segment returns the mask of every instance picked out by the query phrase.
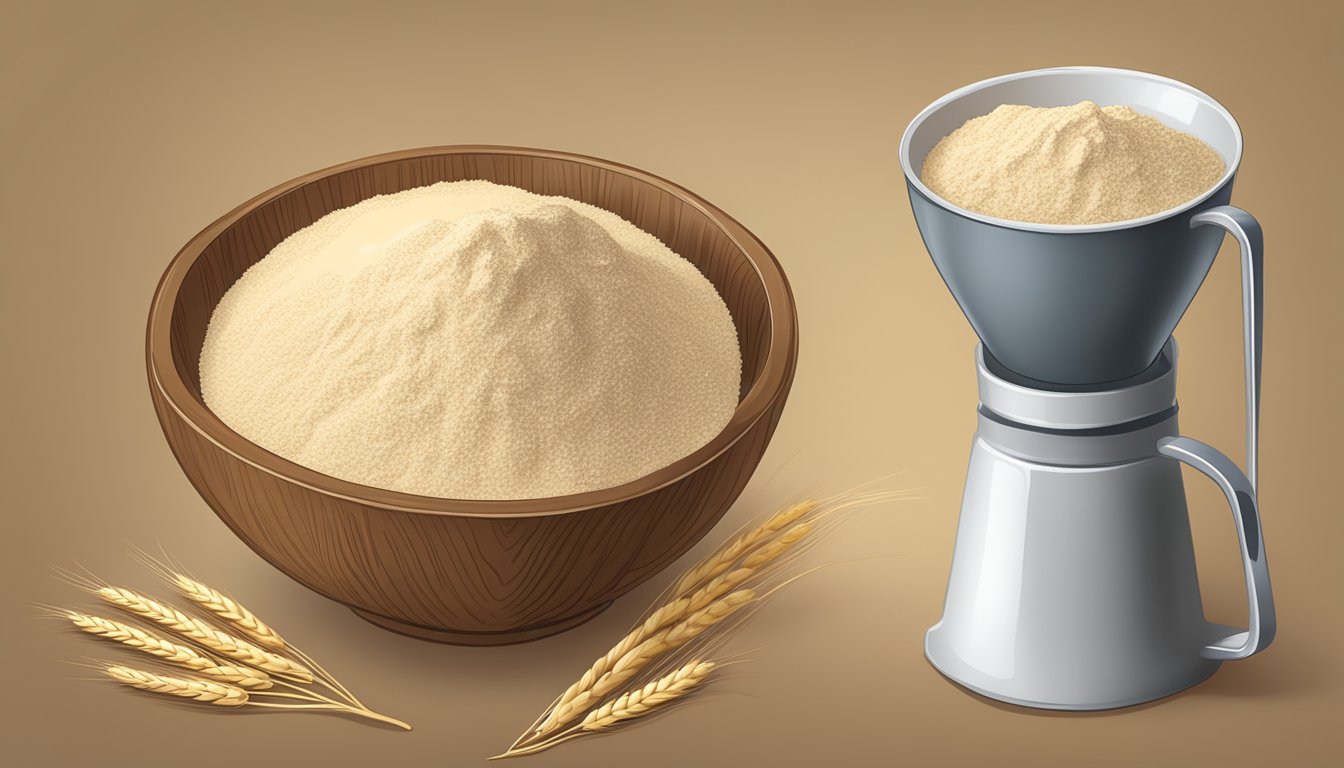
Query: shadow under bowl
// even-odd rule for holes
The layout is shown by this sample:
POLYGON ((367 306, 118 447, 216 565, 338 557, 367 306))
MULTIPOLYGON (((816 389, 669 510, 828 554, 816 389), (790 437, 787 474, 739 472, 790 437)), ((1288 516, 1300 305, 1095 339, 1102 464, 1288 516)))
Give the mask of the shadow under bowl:
POLYGON ((186 476, 217 515, 256 553, 298 582, 385 628, 432 641, 494 646, 540 638, 580 624, 672 562, 702 538, 739 496, 766 449, 785 403, 796 365, 798 337, 794 299, 780 266, 760 240, 718 208, 678 185, 639 170, 600 159, 544 150, 491 146, 449 146, 400 151, 353 161, 288 181, 240 205, 195 236, 169 264, 153 297, 148 322, 146 355, 151 397, 166 438, 186 476), (744 362, 739 404, 728 425, 704 447, 665 468, 615 488, 552 498, 502 501, 456 500, 412 495, 347 482, 295 464, 244 439, 210 411, 201 397, 198 364, 206 329, 215 306, 240 275, 286 237, 329 213, 371 197, 439 182, 479 178, 545 195, 563 195, 613 212, 655 236, 698 268, 716 288, 732 314, 744 362))

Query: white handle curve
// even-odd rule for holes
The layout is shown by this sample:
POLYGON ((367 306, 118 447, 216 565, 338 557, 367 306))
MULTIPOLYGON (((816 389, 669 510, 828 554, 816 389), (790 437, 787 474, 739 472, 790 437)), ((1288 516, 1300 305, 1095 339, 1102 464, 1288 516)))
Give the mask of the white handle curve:
POLYGON ((1159 453, 1182 462, 1200 471, 1214 481, 1223 491, 1233 511, 1241 549, 1249 607, 1247 630, 1235 630, 1205 646, 1200 652, 1205 658, 1227 660, 1246 658, 1266 648, 1272 641, 1276 632, 1276 618, 1256 494, 1249 480, 1231 460, 1211 446, 1187 437, 1164 437, 1157 442, 1159 453))

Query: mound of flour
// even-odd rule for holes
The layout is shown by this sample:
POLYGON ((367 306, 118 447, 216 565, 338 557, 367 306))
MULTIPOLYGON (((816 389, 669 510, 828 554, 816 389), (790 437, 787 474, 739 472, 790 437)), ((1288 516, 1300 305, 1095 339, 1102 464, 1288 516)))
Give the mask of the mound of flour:
POLYGON ((612 213, 565 198, 547 197, 482 181, 443 183, 378 197, 332 213, 286 239, 246 272, 226 294, 211 317, 200 360, 201 393, 211 410, 238 433, 275 454, 339 479, 413 494, 464 499, 538 498, 606 488, 637 478, 700 449, 727 424, 738 402, 741 362, 732 317, 714 288, 694 267, 651 236, 612 213))
POLYGON ((1047 108, 1003 104, 986 115, 971 119, 936 144, 923 163, 921 179, 932 191, 960 207, 1002 219, 1049 224, 1094 224, 1138 218, 1179 206, 1209 191, 1225 172, 1224 160, 1202 140, 1169 127, 1124 105, 1101 107, 1088 100, 1071 106, 1047 108))

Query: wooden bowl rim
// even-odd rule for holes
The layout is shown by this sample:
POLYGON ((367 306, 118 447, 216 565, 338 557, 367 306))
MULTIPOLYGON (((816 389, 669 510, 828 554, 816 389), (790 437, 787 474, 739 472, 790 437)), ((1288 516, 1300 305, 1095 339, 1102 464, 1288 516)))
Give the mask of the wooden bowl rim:
POLYGON ((748 229, 709 202, 678 184, 636 168, 595 157, 550 150, 498 145, 444 145, 377 154, 301 175, 259 194, 231 210, 194 236, 173 258, 158 283, 151 303, 146 332, 146 360, 150 383, 182 421, 215 446, 256 469, 320 493, 356 503, 404 512, 465 517, 531 517, 570 513, 629 501, 681 480, 714 461, 751 430, 789 386, 797 355, 797 320, 793 294, 780 265, 766 246, 748 229), (701 212, 725 234, 752 265, 766 292, 770 334, 766 360, 761 372, 727 424, 710 442, 674 463, 639 478, 614 487, 570 495, 520 500, 463 500, 416 495, 364 485, 329 476, 274 454, 241 436, 216 416, 179 376, 173 362, 170 341, 172 311, 185 276, 208 246, 230 227, 260 207, 299 188, 340 173, 410 160, 457 154, 489 154, 570 161, 624 175, 659 188, 701 212))

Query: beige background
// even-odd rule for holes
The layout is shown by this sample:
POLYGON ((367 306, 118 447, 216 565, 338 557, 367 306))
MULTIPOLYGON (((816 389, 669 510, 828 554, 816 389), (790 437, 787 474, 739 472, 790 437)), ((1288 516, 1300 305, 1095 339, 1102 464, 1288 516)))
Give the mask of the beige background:
MULTIPOLYGON (((5 752, 8 765, 157 765, 307 764, 462 765, 498 751, 643 609, 660 578, 572 633, 522 646, 479 650, 432 645, 387 633, 295 585, 244 548, 201 502, 174 464, 151 410, 142 368, 142 325, 155 280, 182 242, 248 196, 304 172, 381 151, 435 144, 496 143, 558 148, 627 162, 687 185, 739 218, 772 248, 792 279, 802 325, 802 354, 791 402, 758 475, 712 537, 807 490, 835 490, 898 471, 888 487, 921 487, 924 499, 857 517, 818 550, 819 560, 854 560, 799 583, 761 613, 731 647, 752 658, 695 704, 619 735, 576 742, 533 761, 538 765, 1034 764, 1323 764, 1344 750, 1339 492, 1341 279, 1339 239, 1341 16, 1334 3, 1073 3, 1052 4, 772 5, 444 3, 440 7, 226 4, 212 10, 150 3, 10 4, 1 21, 0 246, 5 372, 3 574, 5 752), (989 704, 946 683, 921 658, 922 633, 939 615, 974 416, 973 335, 927 259, 911 219, 897 161, 898 135, 917 110, 947 91, 987 76, 1041 66, 1084 63, 1146 69, 1190 82, 1219 98, 1240 120, 1248 145, 1233 201, 1258 215, 1268 234, 1261 502, 1281 629, 1267 654, 1225 667, 1208 683, 1156 705, 1097 715, 1055 716, 989 704), (91 682, 74 662, 111 653, 36 617, 31 602, 78 599, 48 568, 77 561, 105 576, 149 588, 153 580, 128 559, 126 543, 165 547, 203 577, 229 588, 299 641, 371 703, 418 726, 408 735, 327 716, 231 716, 164 704, 91 682)), ((1238 254, 1228 244, 1180 328, 1182 428, 1241 457, 1238 254)), ((1207 614, 1225 623, 1245 614, 1232 522, 1215 489, 1187 477, 1207 614)))

